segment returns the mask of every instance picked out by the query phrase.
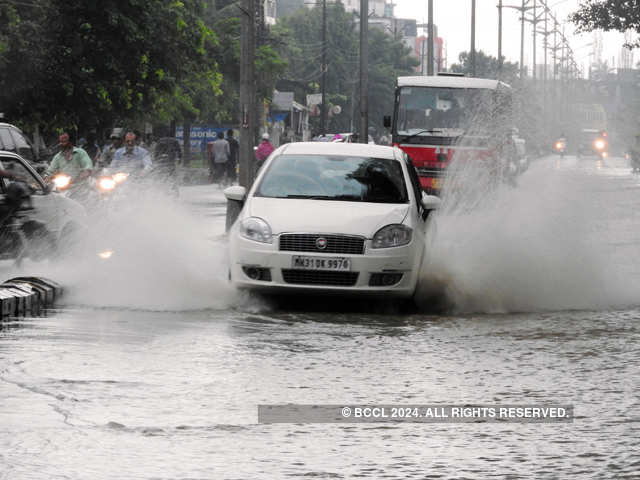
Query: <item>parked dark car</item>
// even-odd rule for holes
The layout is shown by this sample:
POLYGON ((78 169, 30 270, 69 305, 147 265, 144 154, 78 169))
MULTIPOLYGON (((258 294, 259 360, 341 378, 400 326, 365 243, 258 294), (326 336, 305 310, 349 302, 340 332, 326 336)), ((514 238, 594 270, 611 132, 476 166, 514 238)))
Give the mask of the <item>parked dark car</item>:
POLYGON ((26 160, 41 174, 47 166, 46 162, 41 162, 36 152, 27 136, 17 127, 11 124, 5 123, 0 123, 0 150, 16 153, 26 160))

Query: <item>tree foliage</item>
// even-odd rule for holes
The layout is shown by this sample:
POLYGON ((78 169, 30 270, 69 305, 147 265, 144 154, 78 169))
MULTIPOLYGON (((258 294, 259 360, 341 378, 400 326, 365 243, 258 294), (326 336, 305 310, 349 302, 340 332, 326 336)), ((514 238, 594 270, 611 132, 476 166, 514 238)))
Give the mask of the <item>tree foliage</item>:
MULTIPOLYGON (((347 12, 341 3, 327 5, 326 57, 327 61, 326 82, 327 103, 342 106, 342 113, 329 118, 327 128, 330 132, 350 131, 353 125, 357 128, 359 89, 359 35, 356 27, 358 20, 353 13, 347 12)), ((288 61, 288 69, 277 85, 280 90, 293 91, 297 99, 304 101, 306 94, 319 93, 322 74, 322 8, 317 6, 310 10, 298 10, 280 21, 273 30, 277 42, 276 47, 281 56, 288 61)), ((378 131, 382 130, 382 116, 392 112, 396 76, 412 74, 419 61, 410 55, 410 49, 400 41, 382 31, 372 27, 369 31, 369 73, 368 90, 370 124, 378 131)), ((319 129, 319 117, 314 117, 311 124, 314 130, 319 129)))
POLYGON ((22 123, 39 123, 49 127, 92 126, 110 125, 119 119, 140 120, 156 109, 178 103, 187 111, 194 108, 190 84, 197 83, 213 96, 219 93, 220 74, 208 54, 217 41, 215 34, 202 22, 203 2, 196 0, 132 0, 118 1, 42 0, 38 2, 16 3, 14 7, 0 9, 0 31, 8 31, 0 41, 3 46, 0 58, 0 103, 10 118, 20 119, 22 123))
MULTIPOLYGON (((627 32, 625 31, 631 30, 640 33, 640 0, 586 0, 581 3, 577 11, 570 15, 569 19, 578 26, 578 32, 588 32, 596 30, 627 32)), ((640 37, 632 44, 627 47, 636 47, 640 46, 640 37)))
MULTIPOLYGON (((518 64, 505 61, 503 56, 502 72, 500 72, 498 59, 480 50, 476 52, 476 57, 475 61, 476 65, 476 77, 481 78, 497 79, 499 78, 507 83, 511 83, 515 82, 518 74, 518 64)), ((472 75, 473 69, 471 64, 470 53, 465 51, 459 54, 459 63, 451 64, 451 71, 455 73, 462 73, 469 76, 472 75)))

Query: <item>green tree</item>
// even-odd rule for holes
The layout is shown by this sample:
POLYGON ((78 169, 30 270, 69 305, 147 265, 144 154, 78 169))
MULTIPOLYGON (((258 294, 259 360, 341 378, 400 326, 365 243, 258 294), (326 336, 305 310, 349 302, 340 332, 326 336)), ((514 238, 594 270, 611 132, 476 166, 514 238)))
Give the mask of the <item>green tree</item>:
POLYGON ((101 128, 123 120, 134 122, 148 118, 148 113, 170 105, 172 98, 179 98, 187 110, 193 102, 191 84, 198 81, 213 97, 219 92, 220 76, 208 53, 218 39, 202 20, 203 2, 196 0, 130 0, 118 1, 42 0, 22 3, 25 7, 13 8, 10 14, 0 16, 0 31, 9 31, 0 77, 0 103, 11 118, 19 118, 24 123, 40 123, 49 128, 90 127, 101 128), (29 54, 21 55, 29 47, 29 54))
MULTIPOLYGON (((359 110, 359 37, 357 29, 357 18, 351 13, 346 11, 341 3, 327 5, 327 36, 326 53, 327 63, 326 82, 327 104, 342 106, 342 113, 329 118, 327 128, 329 132, 349 131, 353 128, 357 129, 358 123, 355 119, 359 110)), ((276 47, 281 56, 288 61, 287 71, 277 85, 278 90, 294 91, 297 99, 304 101, 306 94, 319 93, 322 74, 322 8, 317 6, 310 10, 297 10, 273 28, 278 41, 276 47)), ((368 89, 370 125, 378 131, 382 130, 383 115, 392 113, 395 83, 398 76, 411 74, 419 61, 410 55, 410 50, 401 41, 378 29, 371 27, 369 31, 369 76, 368 89)), ((312 129, 317 130, 321 121, 315 116, 312 120, 312 129)))
MULTIPOLYGON (((568 18, 578 26, 578 32, 590 32, 595 30, 614 31, 624 32, 632 30, 640 34, 640 1, 636 0, 586 0, 581 3, 578 9, 568 18)), ((640 38, 628 46, 629 47, 636 47, 640 46, 640 38)))
MULTIPOLYGON (((476 52, 476 77, 481 78, 500 79, 508 83, 512 83, 516 81, 518 74, 518 64, 505 61, 503 56, 502 72, 500 72, 498 59, 480 50, 476 52)), ((464 51, 459 54, 459 63, 451 64, 451 71, 455 73, 462 73, 469 76, 473 75, 469 52, 464 51)))

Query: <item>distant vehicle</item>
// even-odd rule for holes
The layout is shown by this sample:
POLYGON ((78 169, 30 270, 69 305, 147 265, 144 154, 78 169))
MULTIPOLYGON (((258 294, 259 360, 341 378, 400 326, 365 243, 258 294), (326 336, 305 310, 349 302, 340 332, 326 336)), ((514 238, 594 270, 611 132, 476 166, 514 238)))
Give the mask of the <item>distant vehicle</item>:
POLYGON ((608 136, 606 131, 595 129, 582 129, 580 133, 578 144, 578 151, 577 153, 579 157, 588 156, 596 156, 602 158, 607 158, 609 150, 608 136))
MULTIPOLYGON (((357 143, 357 134, 350 132, 345 133, 331 134, 319 135, 313 138, 312 141, 327 142, 355 143, 357 143)), ((373 138, 369 133, 368 138, 368 144, 376 144, 373 138)))
POLYGON ((398 77, 395 97, 393 118, 385 116, 384 125, 391 128, 392 144, 399 147, 411 157, 416 168, 423 188, 427 193, 440 194, 443 180, 456 152, 462 150, 475 152, 474 157, 482 161, 498 175, 509 176, 513 169, 517 169, 517 158, 504 158, 504 151, 511 151, 515 157, 516 148, 503 148, 513 147, 511 131, 513 126, 512 115, 512 92, 510 86, 497 80, 446 75, 398 77))
POLYGON ((47 164, 43 162, 40 162, 35 150, 29 138, 17 127, 11 124, 5 123, 0 123, 0 150, 16 153, 26 160, 40 173, 46 169, 47 164))
MULTIPOLYGON (((38 244, 39 248, 35 248, 41 255, 55 255, 57 247, 66 244, 69 240, 68 236, 76 232, 85 225, 86 213, 84 207, 78 203, 52 190, 29 163, 19 155, 13 152, 0 151, 0 169, 11 174, 27 185, 30 193, 31 208, 25 214, 26 219, 22 222, 28 230, 25 235, 34 239, 38 244)), ((4 197, 13 181, 0 177, 0 197, 4 197)), ((4 250, 0 248, 0 259, 4 250)))
POLYGON ((279 293, 368 294, 395 297, 411 297, 415 291, 426 247, 425 240, 429 213, 439 205, 440 199, 423 193, 417 174, 406 154, 396 148, 361 144, 299 142, 286 144, 278 148, 269 158, 249 191, 239 185, 225 189, 227 199, 245 203, 229 233, 230 279, 237 288, 279 293))

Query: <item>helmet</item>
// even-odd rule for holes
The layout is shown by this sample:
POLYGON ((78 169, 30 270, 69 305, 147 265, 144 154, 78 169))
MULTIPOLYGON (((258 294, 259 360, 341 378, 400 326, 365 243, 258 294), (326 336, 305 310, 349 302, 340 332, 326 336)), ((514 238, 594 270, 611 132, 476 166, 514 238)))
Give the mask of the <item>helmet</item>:
POLYGON ((271 139, 270 138, 269 134, 266 132, 262 134, 262 139, 267 140, 271 139))

